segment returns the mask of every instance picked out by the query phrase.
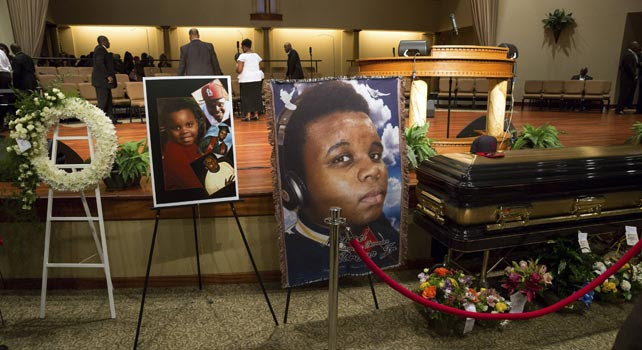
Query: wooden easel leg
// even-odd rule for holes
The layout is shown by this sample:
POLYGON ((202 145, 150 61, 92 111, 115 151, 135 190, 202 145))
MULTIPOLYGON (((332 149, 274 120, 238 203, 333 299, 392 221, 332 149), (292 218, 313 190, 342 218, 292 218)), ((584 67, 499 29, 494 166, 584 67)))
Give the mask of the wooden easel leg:
POLYGON ((372 275, 370 274, 369 273, 368 278, 369 282, 373 299, 375 307, 375 309, 379 309, 378 301, 376 295, 375 288, 374 290, 374 285, 372 279, 372 275))
POLYGON ((288 316, 290 301, 291 293, 291 288, 288 288, 286 300, 285 310, 284 315, 283 323, 286 324, 287 324, 287 320, 288 316))

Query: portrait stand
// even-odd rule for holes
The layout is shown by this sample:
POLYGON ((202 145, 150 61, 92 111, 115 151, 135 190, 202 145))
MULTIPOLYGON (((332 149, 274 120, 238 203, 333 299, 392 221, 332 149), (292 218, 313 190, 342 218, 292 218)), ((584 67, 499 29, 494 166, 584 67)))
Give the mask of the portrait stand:
MULTIPOLYGON (((84 192, 79 192, 83 207, 86 216, 75 217, 69 216, 53 216, 53 211, 54 189, 50 187, 48 191, 47 212, 45 231, 45 239, 40 309, 39 314, 40 319, 45 317, 48 271, 49 268, 101 268, 104 270, 107 286, 111 319, 116 317, 113 294, 113 289, 108 258, 103 213, 99 186, 95 186, 95 196, 97 212, 97 216, 92 216, 91 211, 88 205, 84 192), (92 256, 78 263, 53 263, 49 261, 51 229, 51 224, 55 221, 88 221, 97 250, 97 254, 100 259, 100 263, 86 263, 92 256), (100 241, 98 238, 94 221, 98 222, 100 234, 100 241)), ((90 159, 94 159, 94 146, 91 134, 88 127, 86 136, 59 136, 59 124, 56 124, 54 131, 51 155, 51 162, 56 163, 58 141, 65 140, 87 140, 89 145, 90 159)), ((61 169, 70 169, 74 170, 88 168, 89 164, 55 164, 56 168, 61 169)))
MULTIPOLYGON (((285 307, 283 323, 287 325, 287 320, 289 311, 290 299, 291 295, 292 287, 288 287, 286 299, 286 303, 285 307)), ((371 290, 372 295, 375 308, 377 311, 379 308, 378 301, 376 295, 376 293, 372 279, 372 274, 368 274, 368 279, 371 290)))
MULTIPOLYGON (((138 341, 139 338, 148 286, 152 260, 160 216, 161 208, 152 208, 152 210, 156 210, 155 221, 151 244, 149 254, 141 302, 134 343, 134 349, 137 349, 138 341)), ((260 286, 268 307, 270 311, 275 324, 278 326, 278 322, 269 298, 258 270, 242 227, 233 202, 228 202, 232 211, 234 217, 240 234, 249 257, 258 282, 260 286)), ((192 210, 195 245, 195 251, 197 263, 199 290, 202 290, 202 286, 199 249, 198 244, 198 236, 196 218, 196 205, 191 205, 192 210)), ((176 208, 177 206, 171 207, 176 208)))

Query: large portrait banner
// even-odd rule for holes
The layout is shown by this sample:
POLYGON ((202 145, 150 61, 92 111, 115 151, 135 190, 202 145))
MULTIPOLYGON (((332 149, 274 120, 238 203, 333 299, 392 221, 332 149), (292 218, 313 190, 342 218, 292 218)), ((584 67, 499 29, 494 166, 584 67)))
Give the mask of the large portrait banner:
MULTIPOLYGON (((406 161, 400 98, 401 81, 397 78, 357 78, 299 82, 271 81, 269 86, 272 92, 270 141, 275 147, 273 154, 274 192, 277 225, 280 241, 282 282, 286 288, 328 279, 329 270, 329 227, 324 222, 330 207, 340 207, 353 236, 359 240, 373 260, 383 269, 400 265, 405 257, 406 239, 407 186, 406 161)), ((339 276, 362 275, 370 271, 349 246, 343 243, 339 256, 339 276)))
POLYGON ((151 164, 154 207, 165 207, 234 200, 239 199, 238 192, 236 161, 234 149, 234 130, 231 89, 231 81, 229 76, 196 76, 192 77, 160 77, 144 78, 145 106, 148 118, 147 127, 151 164))

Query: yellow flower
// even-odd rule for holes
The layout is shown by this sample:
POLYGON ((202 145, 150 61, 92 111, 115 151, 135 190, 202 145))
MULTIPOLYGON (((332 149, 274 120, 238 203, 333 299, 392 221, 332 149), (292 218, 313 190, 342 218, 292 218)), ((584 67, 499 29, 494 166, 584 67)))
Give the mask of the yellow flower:
POLYGON ((450 280, 454 288, 459 288, 458 282, 453 278, 451 277, 447 278, 450 280))
POLYGON ((505 312, 507 308, 507 305, 503 302, 497 302, 495 305, 495 310, 501 313, 505 312))
POLYGON ((429 286, 430 286, 430 283, 428 282, 424 282, 420 284, 419 289, 423 291, 425 289, 429 286))

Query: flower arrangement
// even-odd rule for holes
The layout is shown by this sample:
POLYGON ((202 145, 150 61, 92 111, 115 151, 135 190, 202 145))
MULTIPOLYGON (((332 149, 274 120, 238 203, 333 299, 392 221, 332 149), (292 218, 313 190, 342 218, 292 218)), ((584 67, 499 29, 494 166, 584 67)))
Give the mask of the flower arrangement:
MULTIPOLYGON (((638 266, 627 263, 617 272, 611 276, 599 286, 595 288, 597 298, 604 301, 611 302, 630 301, 633 295, 638 293, 642 288, 642 274, 638 266)), ((608 269, 614 262, 610 259, 598 261, 593 265, 595 276, 598 276, 608 269)))
POLYGON ((478 302, 475 304, 477 312, 504 313, 510 311, 510 303, 503 297, 494 289, 489 289, 481 288, 478 294, 478 302))
POLYGON ((507 290, 509 294, 520 293, 526 296, 528 302, 532 302, 536 295, 542 293, 546 288, 552 284, 553 277, 551 273, 546 271, 546 265, 539 265, 537 260, 522 261, 518 263, 513 261, 511 265, 504 270, 505 278, 500 285, 507 290))
POLYGON ((11 138, 15 140, 15 144, 7 147, 7 152, 14 152, 18 157, 18 163, 16 167, 19 171, 18 179, 13 183, 21 190, 22 209, 29 210, 36 199, 35 189, 40 179, 56 190, 78 192, 94 186, 103 178, 109 174, 114 160, 117 146, 117 139, 113 125, 102 111, 85 100, 74 97, 67 97, 57 87, 43 92, 17 93, 16 114, 9 122, 11 138), (55 126, 61 119, 77 118, 87 124, 89 131, 96 141, 96 151, 90 165, 83 170, 70 173, 58 168, 49 160, 47 145, 47 134, 51 127, 55 126))

